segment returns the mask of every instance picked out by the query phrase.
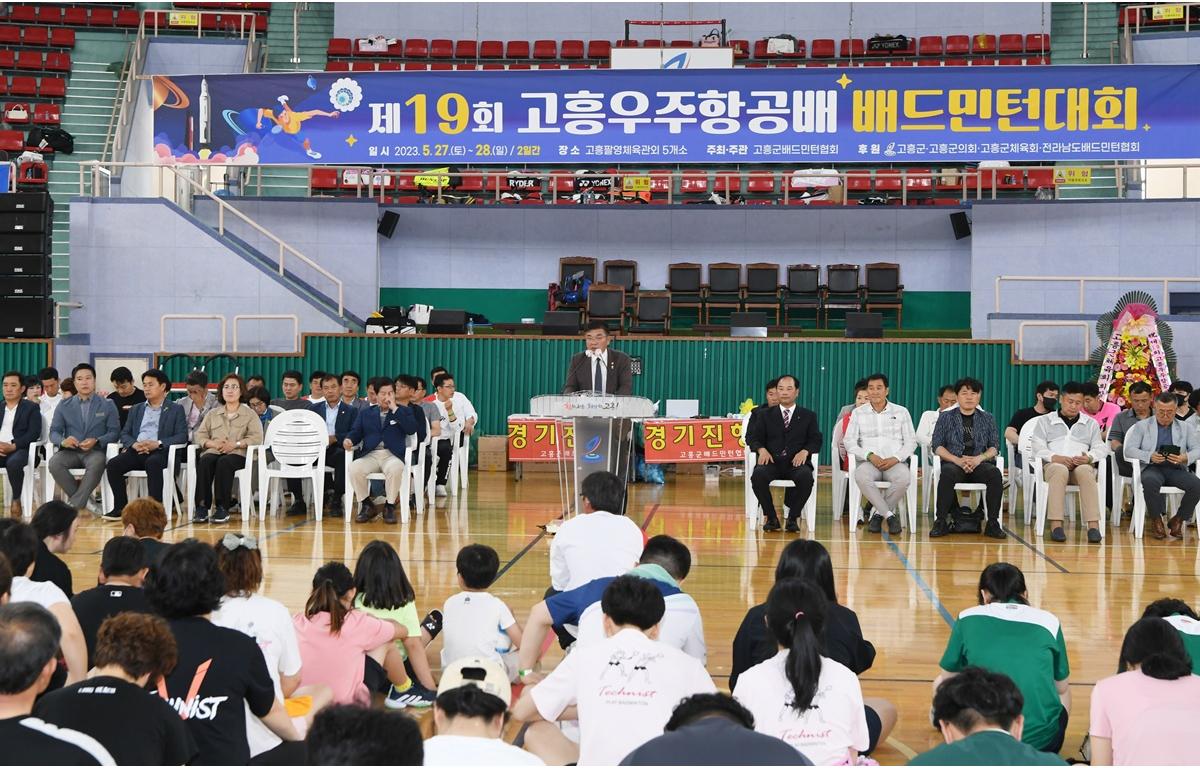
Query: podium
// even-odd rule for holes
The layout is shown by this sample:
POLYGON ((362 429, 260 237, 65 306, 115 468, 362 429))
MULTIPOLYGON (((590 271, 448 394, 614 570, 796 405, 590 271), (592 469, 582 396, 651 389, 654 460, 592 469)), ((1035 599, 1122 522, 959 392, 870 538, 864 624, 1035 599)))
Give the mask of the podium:
POLYGON ((591 392, 545 395, 530 398, 530 415, 555 419, 561 430, 569 425, 573 430, 573 451, 559 450, 558 455, 558 473, 563 515, 579 514, 581 502, 578 490, 586 476, 598 471, 613 472, 627 485, 633 450, 632 437, 633 422, 656 415, 656 405, 644 397, 611 395, 591 392))

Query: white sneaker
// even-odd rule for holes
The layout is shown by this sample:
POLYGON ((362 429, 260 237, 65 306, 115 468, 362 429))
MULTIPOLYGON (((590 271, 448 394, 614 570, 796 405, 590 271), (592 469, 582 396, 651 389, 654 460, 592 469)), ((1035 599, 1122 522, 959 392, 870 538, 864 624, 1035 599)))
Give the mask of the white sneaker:
POLYGON ((445 485, 437 485, 436 488, 435 495, 438 497, 447 497, 447 492, 445 485))

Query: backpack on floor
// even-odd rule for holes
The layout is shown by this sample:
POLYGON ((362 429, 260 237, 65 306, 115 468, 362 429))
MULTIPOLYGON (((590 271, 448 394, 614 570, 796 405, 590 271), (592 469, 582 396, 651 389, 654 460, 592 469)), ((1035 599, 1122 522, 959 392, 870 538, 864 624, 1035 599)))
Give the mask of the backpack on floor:
POLYGON ((952 528, 953 533, 966 533, 977 534, 982 532, 984 515, 982 509, 965 506, 959 506, 951 510, 952 528))

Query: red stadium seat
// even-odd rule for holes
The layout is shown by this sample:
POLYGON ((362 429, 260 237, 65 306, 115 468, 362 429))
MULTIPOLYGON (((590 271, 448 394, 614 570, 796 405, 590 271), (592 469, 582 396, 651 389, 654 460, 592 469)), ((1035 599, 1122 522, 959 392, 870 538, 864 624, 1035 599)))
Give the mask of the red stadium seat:
POLYGON ((479 58, 486 59, 499 59, 504 58, 504 46, 502 42, 497 40, 484 40, 479 45, 479 58))
POLYGON ((530 46, 528 41, 520 40, 512 40, 507 42, 505 52, 505 57, 509 59, 526 59, 530 58, 530 46))
POLYGON ((8 90, 9 86, 7 77, 0 73, 0 95, 5 95, 9 92, 8 90))
POLYGON ((115 25, 116 18, 116 14, 114 9, 108 7, 98 6, 93 6, 90 14, 89 25, 99 27, 111 27, 115 25))
POLYGON ((454 58, 454 42, 449 39, 432 39, 429 45, 429 54, 430 58, 447 59, 454 58))
POLYGON ((774 68, 798 68, 800 65, 800 63, 796 61, 779 61, 774 64, 774 68))
MULTIPOLYGON (((48 25, 57 25, 63 23, 63 10, 62 6, 54 5, 38 5, 36 8, 36 15, 37 23, 48 25)), ((20 20, 10 13, 10 17, 15 21, 20 20)))
POLYGON ((777 55, 768 51, 768 41, 765 39, 760 39, 755 42, 754 47, 754 59, 760 59, 773 58, 777 55))
POLYGON ((72 48, 75 46, 76 36, 75 30, 71 29, 57 28, 50 29, 50 46, 58 48, 72 48))
POLYGON ((572 62, 567 65, 567 69, 591 69, 592 65, 585 62, 572 62))
MULTIPOLYGON (((378 62, 377 71, 402 71, 402 65, 400 62, 390 61, 386 61, 384 62, 378 62)), ((446 68, 450 68, 448 64, 446 68)))
POLYGON ((14 67, 17 69, 30 70, 41 70, 43 67, 43 57, 41 53, 36 51, 20 51, 16 54, 14 67))
POLYGON ((325 71, 343 72, 350 71, 350 62, 344 61, 328 61, 325 68, 325 71))
POLYGON ((749 174, 747 182, 747 192, 759 194, 771 194, 775 192, 775 177, 774 173, 768 172, 756 172, 749 174))
POLYGON ((505 65, 498 63, 487 63, 482 65, 482 70, 505 70, 505 65))
POLYGON ((45 27, 27 27, 23 29, 22 44, 28 46, 45 46, 49 45, 49 29, 45 27))
POLYGON ((459 71, 473 71, 476 69, 476 65, 473 63, 458 63, 455 68, 459 71))
POLYGON ((680 194, 697 193, 704 193, 708 191, 708 175, 706 171, 691 171, 682 174, 680 182, 680 194))
POLYGON ((454 56, 458 59, 476 59, 478 51, 477 40, 471 40, 459 40, 455 43, 454 56))
POLYGON ((1047 56, 1042 56, 1040 57, 1031 57, 1026 60, 1026 66, 1033 66, 1050 65, 1050 58, 1047 56))
POLYGON ((722 194, 727 193, 731 195, 740 194, 742 186, 742 177, 740 173, 736 172, 717 172, 715 179, 715 191, 722 194))
POLYGON ((968 66, 968 61, 965 59, 948 59, 943 60, 943 65, 948 67, 953 66, 958 66, 963 67, 968 66))
POLYGON ((427 71, 427 65, 423 62, 406 62, 404 65, 404 71, 427 71))
POLYGON ((327 47, 327 56, 349 57, 353 55, 352 41, 348 38, 330 38, 327 47))
POLYGON ((582 40, 563 40, 560 47, 559 56, 565 60, 574 60, 584 58, 584 44, 582 40))
POLYGON ((312 168, 310 172, 310 185, 313 190, 335 190, 339 187, 337 170, 333 168, 312 168))
POLYGON ((874 185, 876 191, 883 192, 899 192, 902 186, 901 181, 901 173, 899 170, 887 169, 880 169, 875 171, 874 185))
POLYGON ((999 59, 999 64, 1005 66, 1021 66, 1024 64, 1024 60, 1019 57, 1003 57, 999 59))
POLYGON ((942 62, 936 59, 919 59, 917 62, 917 66, 929 66, 938 67, 942 65, 942 62))
POLYGON ((121 9, 117 11, 116 20, 116 26, 124 28, 136 28, 139 26, 141 17, 138 11, 134 9, 121 9))
POLYGON ((871 191, 871 175, 870 171, 851 171, 847 173, 846 182, 846 187, 847 191, 871 191))
POLYGON ((15 60, 15 52, 8 49, 0 49, 0 69, 13 69, 15 60))
POLYGON ((12 95, 21 96, 28 96, 32 97, 37 96, 37 81, 35 77, 21 76, 15 76, 11 80, 9 91, 12 95))
POLYGON ((376 71, 376 66, 374 62, 366 61, 355 61, 350 63, 350 71, 357 72, 371 72, 376 71))
POLYGON ((24 150, 25 145, 23 132, 16 130, 0 130, 0 151, 18 154, 24 150))
POLYGON ((5 102, 3 109, 3 117, 4 121, 11 125, 23 125, 31 122, 30 105, 25 102, 5 102), (24 117, 19 116, 20 111, 24 111, 24 117), (19 114, 13 116, 14 111, 19 114))
POLYGON ((858 62, 858 66, 867 67, 886 67, 886 62, 874 60, 875 61, 869 60, 867 61, 862 61, 858 62))
POLYGON ((769 64, 765 61, 753 61, 755 62, 750 62, 744 65, 747 68, 767 68, 769 64))
POLYGON ((21 28, 16 26, 4 25, 0 27, 0 45, 19 45, 21 42, 21 28))
POLYGON ((507 69, 512 70, 528 70, 532 69, 532 65, 526 61, 521 63, 515 63, 508 65, 507 69))
POLYGON ((830 64, 818 62, 809 62, 805 64, 805 68, 827 68, 830 64))
POLYGON ((965 35, 948 35, 945 40, 945 54, 949 56, 962 55, 966 55, 970 53, 971 49, 971 39, 965 35))
POLYGON ((1027 187, 1031 189, 1036 189, 1040 187, 1054 187, 1054 168, 1033 168, 1026 171, 1027 177, 1027 187))
POLYGON ((499 172, 489 172, 486 181, 485 187, 486 191, 493 192, 499 191, 504 192, 510 190, 508 177, 499 172))
POLYGON ((893 61, 888 65, 891 67, 910 67, 915 66, 915 63, 912 61, 893 61))
POLYGON ((615 47, 622 48, 635 48, 640 47, 638 40, 633 40, 624 39, 616 41, 615 47))
POLYGON ((648 39, 643 42, 642 47, 647 48, 663 48, 665 43, 660 39, 648 39))
POLYGON ((908 174, 905 180, 905 187, 909 193, 918 192, 928 192, 932 190, 932 179, 930 175, 932 169, 926 168, 913 168, 908 170, 908 174))
POLYGON ((10 7, 9 16, 10 21, 18 23, 35 23, 37 20, 37 7, 29 5, 14 5, 10 7))
POLYGON ((63 22, 68 25, 85 26, 88 24, 88 9, 85 7, 73 7, 65 8, 63 22))
POLYGON ((428 40, 424 39, 413 38, 405 40, 403 48, 403 57, 408 58, 423 59, 429 55, 428 40))
POLYGON ((811 54, 812 58, 833 58, 835 55, 835 41, 832 39, 818 38, 820 39, 813 39, 811 45, 811 54))
POLYGON ((997 59, 990 57, 985 57, 983 58, 975 59, 970 62, 971 66, 993 66, 997 64, 997 59))
POLYGON ((558 56, 558 46, 556 40, 535 40, 533 48, 532 57, 535 59, 556 59, 558 56))
POLYGON ((650 181, 650 190, 652 194, 657 193, 665 194, 671 191, 672 185, 671 171, 659 169, 649 171, 650 181))
POLYGON ((987 34, 977 34, 972 37, 971 49, 971 53, 977 55, 994 54, 997 50, 997 43, 995 35, 987 34))
POLYGON ((544 62, 540 62, 535 66, 539 70, 557 70, 562 68, 562 65, 558 63, 544 62))
POLYGON ((933 36, 923 36, 919 38, 918 51, 918 55, 923 56, 942 56, 945 50, 943 38, 938 34, 933 36))
POLYGON ((612 46, 610 41, 606 40, 592 40, 588 42, 586 55, 588 59, 610 59, 612 46))
POLYGON ((748 40, 731 40, 727 43, 733 50, 733 58, 737 60, 748 58, 750 54, 751 48, 748 40))
POLYGON ((1050 50, 1050 34, 1034 33, 1025 36, 1025 52, 1043 55, 1049 54, 1050 50))
POLYGON ((937 206, 959 206, 963 204, 961 200, 957 198, 934 198, 930 200, 930 204, 937 206))
POLYGON ((695 47, 692 41, 688 40, 676 40, 671 42, 669 47, 674 48, 691 48, 695 47))
POLYGON ((1002 54, 1019 54, 1024 52, 1024 37, 1020 34, 1001 34, 998 39, 998 52, 1002 54))
POLYGON ((839 58, 860 58, 865 56, 865 43, 863 39, 842 39, 839 43, 839 58))
MULTIPOLYGON (((450 62, 441 61, 443 62, 434 62, 429 65, 430 71, 453 71, 453 64, 450 62)), ((383 71, 382 63, 379 70, 383 71)), ((386 63, 393 63, 391 62, 383 62, 386 63)))
POLYGON ((42 97, 61 98, 66 96, 66 79, 55 77, 43 77, 40 82, 39 93, 42 97))

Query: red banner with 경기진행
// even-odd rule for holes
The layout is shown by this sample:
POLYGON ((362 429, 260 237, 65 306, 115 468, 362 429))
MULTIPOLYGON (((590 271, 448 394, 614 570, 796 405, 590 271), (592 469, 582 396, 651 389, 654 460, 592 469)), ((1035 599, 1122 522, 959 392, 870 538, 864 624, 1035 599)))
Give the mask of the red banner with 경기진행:
POLYGON ((744 447, 741 418, 708 418, 704 419, 647 419, 643 424, 646 463, 708 463, 742 461, 744 457, 744 447))

